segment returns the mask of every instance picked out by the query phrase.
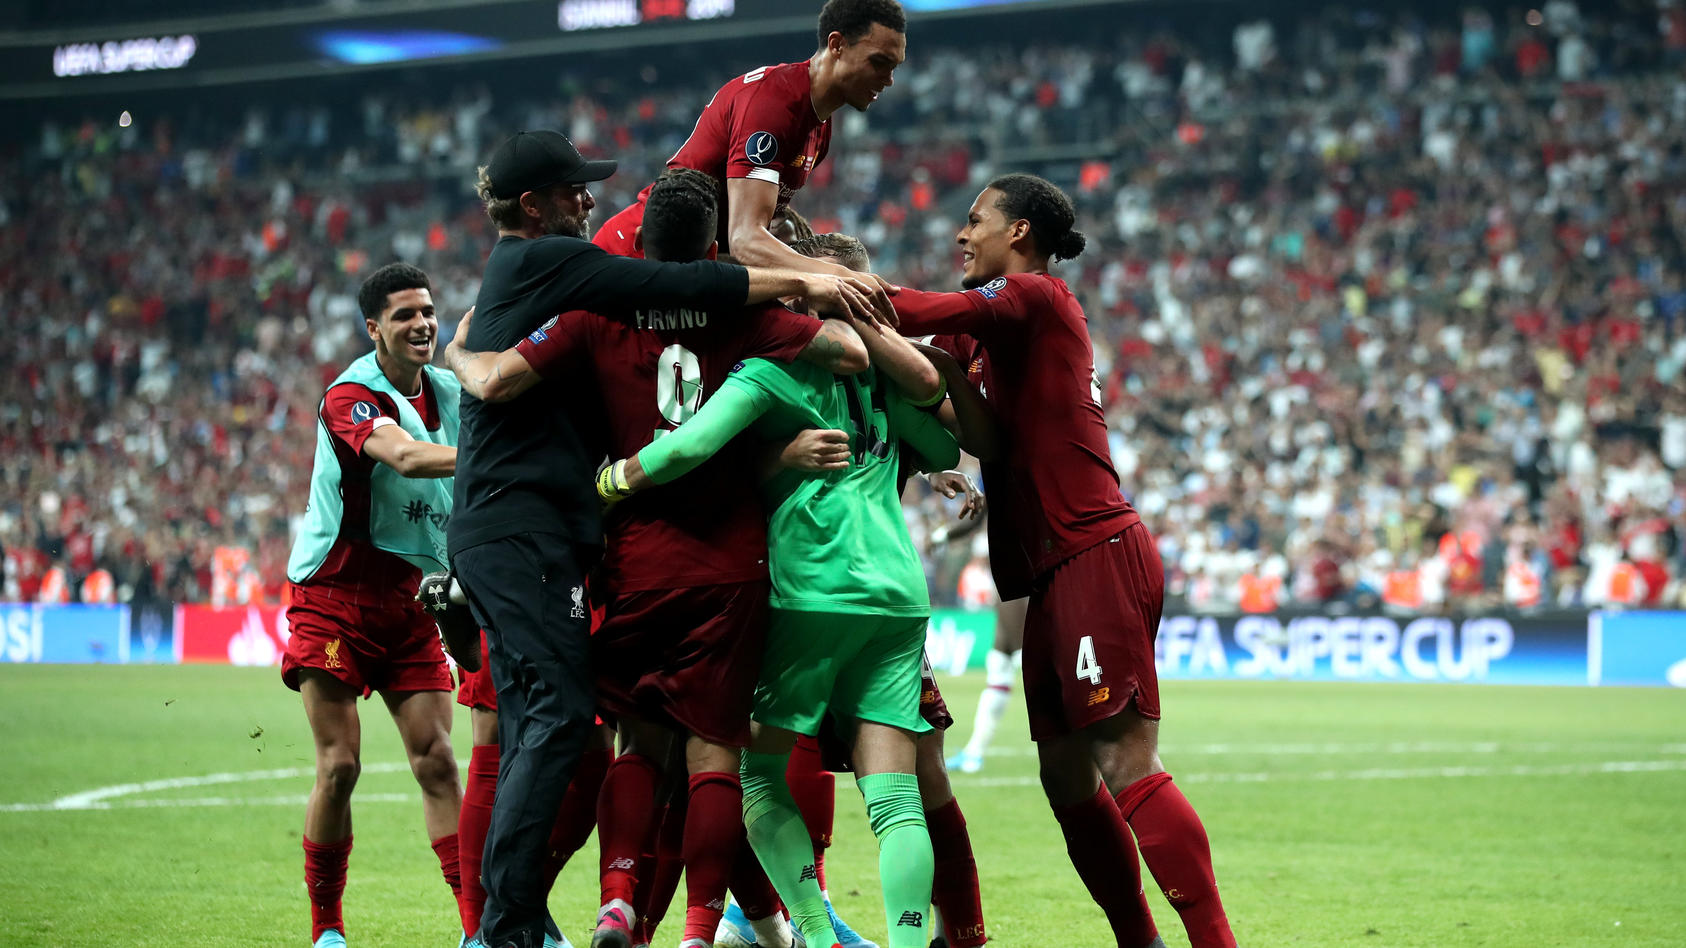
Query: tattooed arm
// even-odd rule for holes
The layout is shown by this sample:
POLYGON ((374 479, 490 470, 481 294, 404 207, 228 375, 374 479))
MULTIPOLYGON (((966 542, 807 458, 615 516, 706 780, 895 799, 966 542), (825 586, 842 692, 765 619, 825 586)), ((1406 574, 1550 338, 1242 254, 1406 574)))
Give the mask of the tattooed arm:
POLYGON ((542 376, 520 347, 514 347, 498 352, 473 352, 464 346, 473 312, 472 307, 464 317, 450 343, 444 350, 444 363, 457 377, 464 391, 483 401, 500 402, 510 400, 542 380, 542 376))

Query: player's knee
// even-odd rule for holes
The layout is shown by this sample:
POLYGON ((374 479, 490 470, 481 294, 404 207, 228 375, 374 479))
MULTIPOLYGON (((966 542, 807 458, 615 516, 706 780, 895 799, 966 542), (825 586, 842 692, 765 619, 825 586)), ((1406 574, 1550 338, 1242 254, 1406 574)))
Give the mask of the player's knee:
POLYGON ((355 754, 331 751, 318 756, 317 781, 320 792, 333 801, 348 801, 360 775, 361 765, 355 754))
POLYGON ((943 759, 941 739, 928 738, 920 740, 915 769, 921 798, 924 809, 931 810, 945 805, 954 796, 943 759))
POLYGON ((412 772, 418 784, 425 789, 456 785, 458 778, 457 763, 449 740, 442 738, 432 742, 419 753, 411 756, 412 772))

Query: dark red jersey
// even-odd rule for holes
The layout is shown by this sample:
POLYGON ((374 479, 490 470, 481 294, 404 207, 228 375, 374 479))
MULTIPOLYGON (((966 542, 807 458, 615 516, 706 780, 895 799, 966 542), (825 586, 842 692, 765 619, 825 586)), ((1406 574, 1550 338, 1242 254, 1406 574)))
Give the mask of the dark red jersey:
POLYGON ((949 333, 973 336, 983 346, 982 389, 1002 430, 1006 448, 998 477, 985 476, 993 513, 990 532, 992 565, 1004 598, 1027 591, 1014 582, 1009 556, 1015 547, 1035 577, 1139 521, 1137 513, 1123 497, 1110 458, 1106 424, 1100 407, 1085 313, 1064 282, 1046 274, 1014 274, 965 292, 935 293, 905 289, 894 298, 904 334, 949 333))
MULTIPOLYGON (((420 579, 420 570, 398 556, 375 548, 368 540, 371 497, 369 476, 377 463, 361 452, 366 441, 380 426, 398 423, 398 408, 391 397, 354 382, 329 388, 320 410, 320 420, 330 435, 341 470, 341 494, 344 502, 340 532, 322 564, 306 583, 317 593, 355 605, 376 606, 413 599, 420 579)), ((441 422, 436 397, 424 371, 421 392, 408 400, 428 430, 437 430, 441 422)))
POLYGON ((669 167, 685 167, 709 173, 721 183, 723 202, 727 180, 746 177, 780 185, 780 206, 805 184, 808 175, 827 154, 832 122, 820 119, 814 112, 809 64, 805 61, 761 67, 731 80, 719 89, 703 111, 690 137, 667 163, 669 167))
MULTIPOLYGON (((629 457, 694 414, 709 394, 717 390, 737 362, 755 356, 790 362, 819 333, 820 320, 766 304, 744 312, 716 313, 686 309, 640 310, 620 318, 571 311, 532 334, 516 347, 546 379, 585 371, 594 375, 607 417, 608 453, 615 458, 629 457)), ((751 581, 766 577, 765 514, 755 494, 755 443, 741 438, 687 476, 622 502, 605 517, 607 542, 603 563, 604 576, 614 593, 751 581)))

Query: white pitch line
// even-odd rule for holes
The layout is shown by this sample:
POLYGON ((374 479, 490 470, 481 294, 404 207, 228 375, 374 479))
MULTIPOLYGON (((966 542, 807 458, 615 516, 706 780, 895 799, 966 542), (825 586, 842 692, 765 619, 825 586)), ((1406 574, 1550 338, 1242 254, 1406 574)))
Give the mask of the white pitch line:
MULTIPOLYGON (((1185 783, 1231 783, 1316 782, 1503 777, 1534 777, 1673 772, 1686 771, 1686 759, 1678 760, 1616 761, 1547 765, 1479 766, 1454 766, 1419 768, 1380 768, 1286 772, 1179 772, 1177 779, 1185 783)), ((302 767, 240 774, 215 774, 101 788, 46 803, 0 804, 0 812, 46 812, 57 811, 244 806, 303 806, 307 795, 291 794, 256 797, 218 797, 129 799, 117 791, 144 792, 141 788, 155 790, 307 776, 312 772, 302 767), (66 801, 84 801, 93 800, 80 806, 66 806, 66 801)), ((987 777, 956 775, 950 779, 959 787, 1031 787, 1040 783, 1035 776, 987 777)), ((361 803, 408 803, 420 799, 416 793, 368 793, 354 798, 361 803)), ((365 772, 392 772, 408 768, 406 764, 372 764, 364 766, 365 772)))
MULTIPOLYGON (((1164 757, 1173 759, 1184 756, 1234 756, 1248 755, 1279 756, 1453 754, 1608 752, 1617 749, 1643 749, 1665 754, 1686 754, 1686 744, 1654 744, 1631 742, 1589 742, 1577 744, 1550 742, 1464 742, 1418 741, 1414 742, 1344 742, 1162 744, 1161 750, 1164 757)), ((991 749, 985 757, 1035 756, 1037 752, 1033 744, 991 749)))
MULTIPOLYGON (((1501 777, 1571 776, 1624 773, 1645 773, 1686 771, 1686 760, 1658 760, 1654 761, 1611 761, 1591 763, 1550 765, 1519 765, 1504 767, 1458 766, 1423 768, 1375 768, 1346 771, 1266 772, 1182 772, 1175 776, 1182 783, 1246 783, 1356 781, 1501 777)), ((982 777, 954 776, 950 780, 958 787, 1010 787, 1039 785, 1039 778, 1032 776, 1008 777, 982 777)))

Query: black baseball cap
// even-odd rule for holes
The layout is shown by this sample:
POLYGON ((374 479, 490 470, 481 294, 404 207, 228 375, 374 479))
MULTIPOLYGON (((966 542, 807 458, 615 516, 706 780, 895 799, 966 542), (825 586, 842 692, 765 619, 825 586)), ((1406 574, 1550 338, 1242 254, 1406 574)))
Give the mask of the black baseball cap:
POLYGON ((554 130, 519 131, 499 145, 492 155, 486 170, 494 199, 507 199, 557 184, 579 184, 603 180, 615 172, 617 164, 614 160, 586 160, 566 136, 554 130))

